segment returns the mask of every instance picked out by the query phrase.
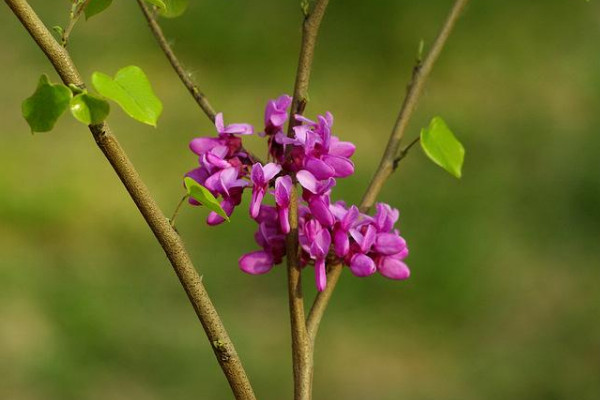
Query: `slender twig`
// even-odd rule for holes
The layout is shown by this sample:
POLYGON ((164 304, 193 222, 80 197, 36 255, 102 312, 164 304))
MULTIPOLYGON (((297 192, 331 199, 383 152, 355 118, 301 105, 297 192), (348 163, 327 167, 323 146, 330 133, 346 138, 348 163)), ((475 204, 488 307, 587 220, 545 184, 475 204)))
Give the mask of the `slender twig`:
POLYGON ((420 141, 420 136, 417 136, 411 143, 402 149, 400 151, 398 157, 394 160, 394 164, 393 168, 396 169, 400 161, 405 158, 408 153, 412 147, 420 141))
POLYGON ((173 213, 172 216, 169 221, 170 221, 170 223, 171 227, 175 228, 175 222, 179 212, 182 206, 189 197, 189 195, 187 194, 185 195, 184 195, 177 205, 176 208, 173 213))
POLYGON ((286 246, 288 273, 288 286, 290 318, 292 337, 292 348, 294 383, 294 400, 309 400, 311 396, 312 372, 312 347, 309 342, 305 322, 304 304, 301 275, 302 269, 299 263, 298 256, 298 209, 297 204, 298 200, 297 189, 294 187, 291 193, 289 222, 290 220, 290 232, 286 238, 286 246))
MULTIPOLYGON (((394 170, 398 163, 418 141, 418 137, 403 150, 399 150, 401 141, 409 121, 412 115, 425 83, 459 16, 469 0, 456 0, 439 33, 431 49, 422 63, 418 55, 417 64, 413 70, 413 75, 396 122, 379 166, 364 195, 360 206, 361 212, 366 212, 371 208, 379 194, 385 182, 394 170)), ((333 269, 331 279, 328 275, 328 282, 325 290, 318 294, 311 309, 307 323, 309 328, 310 340, 314 343, 320 321, 338 281, 335 277, 336 270, 333 269)))
POLYGON ((327 275, 327 285, 325 289, 317 295, 308 315, 306 323, 308 333, 311 344, 314 347, 316 336, 322 317, 335 287, 341 275, 343 268, 342 263, 335 263, 330 266, 327 275))
MULTIPOLYGON (((313 347, 309 339, 306 324, 302 290, 301 271, 298 258, 298 234, 297 230, 298 222, 298 210, 296 184, 294 187, 290 207, 290 221, 291 231, 286 238, 286 250, 288 266, 288 288, 292 338, 292 351, 294 383, 294 400, 310 400, 312 396, 313 356, 313 347)), ((304 16, 301 46, 289 119, 288 136, 293 136, 293 129, 297 122, 294 115, 303 113, 307 100, 307 94, 316 41, 321 21, 325 13, 329 0, 316 0, 310 12, 305 4, 303 8, 304 16)))
POLYGON ((189 73, 184 68, 172 49, 153 13, 143 0, 137 0, 140 7, 157 42, 184 85, 193 97, 198 105, 210 120, 214 122, 216 113, 206 97, 191 78, 189 73))
POLYGON ((399 147, 404 134, 427 79, 462 11, 468 2, 468 0, 456 0, 442 28, 422 64, 420 64, 415 69, 399 114, 378 168, 368 187, 362 200, 361 207, 364 210, 368 210, 374 203, 385 182, 394 170, 394 160, 398 157, 399 147))
MULTIPOLYGON (((213 305, 181 239, 162 212, 117 140, 112 134, 108 125, 104 123, 88 126, 97 144, 115 171, 166 254, 190 300, 212 346, 216 357, 231 387, 236 399, 255 400, 254 394, 240 360, 225 328, 213 305)), ((65 84, 73 84, 79 87, 84 85, 80 75, 66 50, 56 41, 26 0, 4 0, 9 6, 53 65, 65 84)))
POLYGON ((77 1, 73 3, 72 9, 70 13, 70 18, 69 23, 62 33, 61 38, 61 45, 66 48, 70 35, 73 29, 87 6, 91 0, 86 0, 82 2, 77 1))
POLYGON ((297 70, 289 122, 288 136, 293 136, 293 128, 297 123, 293 116, 296 114, 301 114, 308 100, 308 89, 315 47, 319 29, 322 20, 329 2, 329 0, 316 0, 316 1, 309 13, 304 18, 302 30, 302 39, 297 70))

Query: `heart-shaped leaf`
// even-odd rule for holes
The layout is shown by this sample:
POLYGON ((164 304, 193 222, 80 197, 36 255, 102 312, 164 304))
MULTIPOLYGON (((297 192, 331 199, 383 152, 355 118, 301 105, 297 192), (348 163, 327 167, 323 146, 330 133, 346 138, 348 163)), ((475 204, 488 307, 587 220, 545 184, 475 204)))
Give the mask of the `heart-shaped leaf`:
POLYGON ((22 104, 22 114, 28 123, 32 132, 46 132, 52 130, 56 122, 68 107, 72 96, 71 90, 67 87, 61 84, 52 84, 44 73, 40 78, 37 88, 33 95, 25 100, 22 104))
POLYGON ((209 209, 215 212, 229 222, 229 217, 226 213, 222 208, 219 203, 216 199, 208 189, 201 185, 193 179, 189 177, 184 177, 184 184, 186 188, 189 195, 196 200, 201 203, 209 209))
POLYGON ((103 99, 88 93, 82 93, 77 95, 71 100, 70 105, 71 112, 74 117, 81 122, 87 125, 99 124, 105 120, 109 113, 110 109, 109 103, 103 99))
POLYGON ((141 68, 134 66, 128 66, 118 71, 114 79, 107 75, 96 71, 92 76, 92 81, 93 85, 98 92, 105 97, 114 101, 130 116, 139 121, 150 125, 155 126, 162 111, 162 104, 155 94, 147 77, 141 68))
POLYGON ((113 0, 90 0, 85 9, 84 10, 86 20, 100 13, 106 9, 111 5, 113 0))
POLYGON ((169 18, 173 18, 178 17, 183 14, 186 10, 189 4, 189 0, 163 0, 166 6, 164 10, 159 11, 159 15, 163 17, 169 18))
POLYGON ((441 117, 434 117, 431 121, 429 127, 421 129, 420 139, 422 148, 427 156, 435 163, 457 178, 461 177, 465 151, 463 146, 454 135, 441 117))

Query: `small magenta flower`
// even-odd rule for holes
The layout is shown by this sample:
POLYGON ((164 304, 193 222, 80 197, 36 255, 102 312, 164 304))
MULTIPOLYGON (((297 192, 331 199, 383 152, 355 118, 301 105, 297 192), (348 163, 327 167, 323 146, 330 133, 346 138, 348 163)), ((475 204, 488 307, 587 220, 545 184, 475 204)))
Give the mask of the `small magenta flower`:
POLYGON ((233 134, 246 135, 251 135, 254 131, 252 125, 244 123, 237 123, 228 125, 224 125, 223 113, 218 113, 215 117, 215 126, 220 136, 233 134))
POLYGON ((273 258, 270 254, 265 251, 261 250, 248 253, 239 258, 239 262, 240 268, 246 273, 255 275, 259 274, 263 274, 269 272, 273 268, 274 264, 273 258))
POLYGON ((288 109, 292 102, 292 98, 288 95, 285 94, 274 100, 270 100, 267 104, 265 111, 264 124, 265 122, 265 135, 274 134, 279 131, 281 131, 288 118, 288 109))
POLYGON ((268 163, 263 167, 259 162, 253 165, 251 173, 251 178, 253 185, 252 198, 250 208, 250 215, 255 219, 258 215, 261 204, 269 184, 270 180, 274 178, 281 170, 281 166, 274 163, 268 163))
POLYGON ((282 232, 286 234, 290 232, 289 215, 289 210, 291 194, 293 187, 291 176, 285 175, 287 176, 278 177, 275 182, 275 199, 278 211, 279 220, 282 232))
POLYGON ((340 204, 335 204, 330 207, 337 220, 334 230, 334 248, 335 254, 339 257, 343 257, 347 255, 350 249, 349 232, 359 217, 360 213, 357 207, 353 205, 347 211, 344 206, 340 204))

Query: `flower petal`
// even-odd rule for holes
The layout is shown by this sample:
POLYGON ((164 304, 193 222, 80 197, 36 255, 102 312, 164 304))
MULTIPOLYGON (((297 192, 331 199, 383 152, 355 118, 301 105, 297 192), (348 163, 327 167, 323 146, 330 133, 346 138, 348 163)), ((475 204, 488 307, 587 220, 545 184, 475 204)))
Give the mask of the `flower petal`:
POLYGON ((354 255, 351 260, 350 265, 351 272, 358 277, 365 277, 371 275, 377 271, 376 266, 373 260, 369 257, 363 254, 358 253, 354 255))
POLYGON ((313 193, 317 193, 317 180, 314 175, 310 172, 306 170, 301 170, 296 173, 296 177, 301 186, 313 193))
POLYGON ((334 216, 329 209, 328 202, 324 196, 311 196, 308 202, 309 208, 315 217, 322 225, 327 227, 332 226, 335 222, 334 216))
POLYGON ((314 157, 305 157, 304 168, 310 172, 319 180, 324 180, 335 176, 336 171, 334 167, 324 161, 314 157))
POLYGON ((410 276, 410 270, 406 264, 398 258, 394 257, 384 257, 379 260, 378 267, 379 273, 384 276, 390 279, 401 280, 408 279, 410 276))
POLYGON ((354 164, 348 158, 336 156, 328 155, 323 157, 323 161, 334 170, 335 177, 348 177, 354 173, 354 164))
POLYGON ((406 249, 406 241, 400 236, 393 233, 379 233, 376 238, 374 247, 376 251, 384 255, 391 255, 399 253, 405 249, 406 249))
POLYGON ((353 155, 356 149, 355 145, 349 142, 340 141, 337 136, 332 136, 329 149, 329 154, 332 155, 349 158, 353 155))
POLYGON ((316 285, 319 292, 323 291, 325 289, 327 281, 325 262, 325 258, 321 258, 315 261, 315 273, 316 285))
POLYGON ((241 270, 249 274, 257 275, 258 274, 263 274, 268 272, 274 267, 273 261, 273 257, 268 253, 264 251, 253 251, 255 252, 248 253, 242 256, 239 260, 239 265, 241 270))
POLYGON ((215 138, 203 137, 199 137, 191 140, 189 144, 190 150, 198 155, 202 155, 208 152, 217 146, 221 144, 220 140, 215 138))

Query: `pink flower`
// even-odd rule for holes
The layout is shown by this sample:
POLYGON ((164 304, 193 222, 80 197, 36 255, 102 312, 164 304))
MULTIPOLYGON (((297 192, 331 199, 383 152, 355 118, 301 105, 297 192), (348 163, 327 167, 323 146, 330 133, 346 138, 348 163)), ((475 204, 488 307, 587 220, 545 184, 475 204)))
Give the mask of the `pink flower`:
POLYGON ((250 208, 250 215, 255 219, 258 215, 261 204, 269 184, 270 180, 274 178, 281 170, 281 166, 271 163, 267 164, 263 167, 259 162, 253 165, 251 173, 251 178, 253 185, 252 198, 250 208))

